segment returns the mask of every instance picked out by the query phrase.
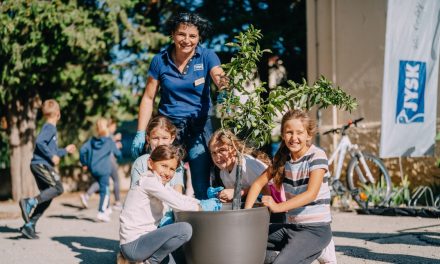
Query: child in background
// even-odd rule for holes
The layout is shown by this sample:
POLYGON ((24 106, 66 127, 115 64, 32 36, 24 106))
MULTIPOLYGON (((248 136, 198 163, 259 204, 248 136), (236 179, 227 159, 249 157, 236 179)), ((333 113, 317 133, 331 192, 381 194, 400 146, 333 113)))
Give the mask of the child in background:
POLYGON ((63 193, 63 188, 59 174, 55 171, 54 166, 58 165, 60 161, 60 157, 64 156, 68 153, 72 153, 76 151, 75 145, 70 144, 63 149, 58 149, 56 125, 61 116, 58 103, 52 99, 44 101, 42 108, 43 115, 46 121, 37 137, 35 148, 31 162, 30 167, 40 191, 40 193, 37 197, 20 199, 19 203, 23 219, 25 223, 21 230, 24 236, 30 239, 34 239, 38 238, 35 231, 35 226, 37 221, 49 206, 53 198, 57 197, 63 193), (30 217, 30 215, 34 207, 35 209, 30 217))
POLYGON ((242 165, 242 186, 241 195, 246 196, 251 185, 267 168, 271 163, 269 158, 265 153, 253 149, 244 145, 231 131, 219 129, 213 134, 208 144, 213 162, 220 170, 220 178, 225 189, 220 187, 208 189, 208 198, 214 197, 215 195, 223 202, 231 202, 233 198, 236 179, 237 157, 237 150, 243 150, 242 165))
POLYGON ((266 261, 278 264, 285 263, 311 263, 320 256, 321 252, 327 247, 332 240, 330 202, 330 192, 328 184, 328 162, 325 152, 311 143, 316 128, 315 124, 305 112, 298 110, 291 110, 282 117, 281 132, 282 141, 280 147, 275 156, 273 167, 264 172, 251 186, 245 204, 245 208, 252 208, 261 190, 272 179, 276 186, 284 186, 287 202, 276 203, 271 196, 263 196, 262 201, 272 212, 287 212, 287 223, 270 223, 266 261), (277 256, 276 251, 281 251, 277 256))
MULTIPOLYGON (((115 199, 114 206, 113 204, 113 209, 118 210, 122 210, 122 205, 120 201, 120 189, 119 184, 118 165, 117 160, 114 155, 111 155, 111 164, 112 168, 110 176, 113 181, 113 191, 115 199)), ((99 184, 96 180, 90 186, 86 192, 86 193, 80 195, 81 202, 84 208, 88 208, 88 201, 93 194, 99 191, 99 184)), ((109 125, 108 129, 109 129, 110 136, 117 145, 120 144, 121 138, 121 133, 115 133, 117 127, 117 122, 113 119, 109 119, 109 125)))
POLYGON ((112 170, 111 161, 112 154, 119 158, 121 155, 120 148, 123 146, 119 143, 117 144, 109 137, 108 122, 106 118, 99 118, 97 121, 95 126, 97 137, 93 137, 86 142, 80 149, 80 161, 88 169, 99 184, 99 190, 100 198, 97 219, 100 221, 106 222, 110 221, 109 213, 112 211, 108 210, 109 204, 109 178, 112 170))
MULTIPOLYGON (((118 169, 118 165, 116 157, 113 154, 111 157, 112 168, 111 177, 113 181, 113 190, 115 199, 114 203, 113 208, 117 210, 121 210, 122 208, 122 204, 120 198, 120 190, 118 169)), ((115 133, 117 129, 117 123, 115 119, 111 118, 110 120, 109 118, 109 130, 110 136, 116 144, 121 144, 121 141, 122 137, 121 133, 115 133)))
MULTIPOLYGON (((148 171, 148 162, 150 155, 149 153, 154 150, 157 146, 162 145, 172 145, 176 137, 177 129, 169 119, 163 116, 157 116, 151 119, 147 127, 146 140, 147 144, 146 146, 147 150, 147 154, 141 156, 136 159, 132 167, 131 174, 131 182, 130 186, 133 187, 142 175, 148 171)), ((184 182, 184 167, 180 163, 176 171, 176 175, 171 179, 170 185, 177 191, 183 194, 185 185, 184 182)), ((191 191, 187 189, 193 189, 192 187, 187 185, 187 188, 186 192, 191 191)))
POLYGON ((221 209, 221 202, 217 199, 204 200, 200 201, 194 198, 183 195, 167 184, 174 176, 177 169, 182 159, 181 150, 177 147, 170 145, 160 145, 155 148, 150 155, 148 161, 148 170, 136 181, 127 194, 120 217, 120 249, 121 253, 118 257, 118 263, 122 263, 124 258, 129 261, 144 261, 144 263, 175 263, 174 257, 170 254, 191 239, 192 233, 192 228, 190 224, 183 222, 173 223, 166 225, 162 225, 158 228, 169 207, 174 210, 183 211, 217 211, 221 209))

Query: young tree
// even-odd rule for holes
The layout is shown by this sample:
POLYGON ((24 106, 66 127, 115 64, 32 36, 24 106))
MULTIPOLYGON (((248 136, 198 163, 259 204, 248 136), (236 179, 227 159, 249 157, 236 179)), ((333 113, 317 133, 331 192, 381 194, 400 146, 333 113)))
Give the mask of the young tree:
MULTIPOLYGON (((244 85, 252 80, 258 61, 267 50, 262 50, 257 42, 262 36, 261 32, 251 25, 248 30, 235 37, 235 42, 227 44, 236 50, 236 54, 229 63, 223 65, 229 83, 226 97, 220 106, 221 127, 230 129, 247 143, 257 147, 261 147, 270 140, 270 133, 275 126, 274 121, 275 117, 290 108, 299 108, 309 110, 314 106, 325 108, 332 105, 351 111, 357 107, 355 100, 338 87, 334 87, 329 81, 322 77, 311 86, 304 80, 302 84, 298 84, 292 81, 288 81, 288 86, 271 89, 267 99, 261 96, 268 91, 264 83, 250 90, 244 85), (244 95, 248 100, 239 100, 244 95)), ((238 155, 236 184, 234 190, 233 209, 239 209, 241 204, 241 162, 242 150, 236 148, 238 155)))
MULTIPOLYGON (((148 25, 136 22, 146 22, 144 17, 136 16, 133 11, 138 3, 134 1, 40 1, 8 0, 0 2, 0 118, 6 118, 7 124, 6 129, 9 141, 13 199, 31 195, 35 192, 35 184, 28 167, 32 156, 38 109, 43 99, 54 98, 59 101, 62 111, 62 119, 63 137, 78 137, 78 130, 87 126, 87 117, 103 114, 116 107, 123 109, 135 104, 131 90, 121 85, 111 70, 115 55, 111 51, 118 43, 123 48, 146 52, 152 46, 162 44, 166 39, 163 35, 152 33, 148 25)), ((147 60, 144 57, 139 65, 145 67, 147 60)))

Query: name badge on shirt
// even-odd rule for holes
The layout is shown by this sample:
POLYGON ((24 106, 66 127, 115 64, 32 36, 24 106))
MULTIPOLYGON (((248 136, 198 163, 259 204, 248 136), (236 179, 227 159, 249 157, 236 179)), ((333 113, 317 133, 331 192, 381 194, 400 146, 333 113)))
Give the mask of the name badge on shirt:
POLYGON ((195 64, 194 67, 194 71, 203 71, 204 67, 203 68, 203 64, 195 64))
POLYGON ((195 79, 194 86, 198 86, 198 85, 206 83, 205 82, 205 81, 204 77, 202 77, 200 78, 196 80, 195 79))

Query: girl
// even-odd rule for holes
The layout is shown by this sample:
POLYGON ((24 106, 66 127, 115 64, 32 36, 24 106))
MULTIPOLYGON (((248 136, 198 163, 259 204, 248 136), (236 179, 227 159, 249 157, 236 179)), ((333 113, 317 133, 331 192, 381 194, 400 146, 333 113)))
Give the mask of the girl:
POLYGON ((261 190, 272 178, 276 186, 284 186, 287 201, 276 204, 271 196, 263 196, 262 201, 272 212, 287 212, 287 224, 270 224, 269 231, 267 259, 274 258, 273 263, 279 264, 284 263, 311 263, 319 257, 324 248, 328 245, 332 238, 330 224, 331 220, 330 205, 330 193, 327 181, 328 161, 324 151, 313 145, 311 141, 316 129, 315 124, 304 111, 296 110, 291 110, 282 117, 281 132, 282 142, 274 158, 274 165, 263 173, 252 185, 249 191, 244 208, 251 208, 261 190), (281 251, 277 257, 274 251, 281 251))
MULTIPOLYGON (((134 186, 139 179, 141 175, 145 173, 148 169, 148 160, 150 156, 150 152, 154 150, 157 146, 162 145, 171 145, 174 141, 176 137, 177 130, 175 126, 173 125, 169 119, 163 116, 156 116, 148 123, 147 129, 146 140, 148 144, 146 147, 148 153, 143 155, 136 159, 133 165, 131 172, 131 186, 134 186)), ((176 191, 183 193, 184 185, 184 168, 181 164, 176 171, 176 174, 171 181, 169 185, 173 186, 176 191)), ((191 184, 186 184, 186 192, 190 197, 193 192, 191 184)), ((187 173, 188 179, 191 175, 187 173)), ((191 183, 190 178, 187 182, 191 183)))
POLYGON ((218 211, 221 207, 221 202, 216 199, 212 199, 200 201, 194 198, 182 195, 166 184, 172 179, 178 166, 182 160, 180 148, 170 145, 162 145, 155 148, 152 152, 148 160, 148 171, 132 186, 127 195, 120 217, 120 244, 121 256, 130 261, 149 261, 145 263, 175 263, 173 258, 170 254, 188 241, 192 235, 192 228, 190 224, 182 222, 166 225, 158 229, 158 226, 164 214, 170 206, 173 210, 204 211, 218 211))
POLYGON ((99 118, 96 123, 95 127, 96 129, 97 137, 93 137, 86 142, 80 149, 80 160, 83 166, 86 166, 98 183, 99 185, 99 192, 100 198, 97 219, 104 222, 110 221, 109 215, 112 210, 108 210, 109 204, 109 178, 112 171, 111 161, 112 155, 119 157, 121 156, 120 148, 123 146, 119 143, 118 145, 109 137, 108 122, 106 118, 99 118))
MULTIPOLYGON (((217 130, 212 136, 209 142, 209 147, 214 164, 220 169, 220 178, 225 189, 220 188, 216 188, 213 190, 219 190, 217 197, 223 202, 231 202, 233 198, 235 182, 236 180, 237 154, 237 150, 243 150, 242 165, 242 188, 241 195, 246 196, 251 185, 257 177, 261 175, 271 163, 270 160, 266 154, 248 147, 241 141, 229 130, 217 130)), ((207 196, 211 197, 212 193, 207 196)))
MULTIPOLYGON (((110 176, 113 181, 113 189, 114 193, 115 201, 113 208, 117 210, 122 210, 122 205, 120 201, 119 175, 118 174, 118 164, 116 159, 113 154, 111 157, 111 164, 112 168, 110 176)), ((99 184, 96 180, 88 189, 85 193, 80 195, 80 200, 84 208, 88 208, 88 201, 93 194, 99 190, 99 184)), ((109 135, 117 145, 121 145, 121 139, 122 137, 120 132, 115 134, 117 127, 117 123, 115 119, 108 119, 108 127, 109 135)))

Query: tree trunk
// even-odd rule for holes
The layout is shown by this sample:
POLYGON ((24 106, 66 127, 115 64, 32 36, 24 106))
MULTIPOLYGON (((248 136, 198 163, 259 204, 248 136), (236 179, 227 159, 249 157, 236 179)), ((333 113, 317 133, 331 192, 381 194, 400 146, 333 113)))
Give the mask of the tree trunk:
POLYGON ((8 106, 8 132, 10 148, 10 159, 12 190, 12 198, 15 200, 25 197, 37 195, 38 191, 37 186, 33 176, 30 170, 30 164, 33 154, 35 135, 37 109, 40 101, 37 95, 36 96, 22 100, 18 99, 12 101, 11 105, 8 106))
POLYGON ((232 205, 232 209, 235 210, 240 210, 241 206, 241 192, 242 186, 241 182, 242 178, 242 154, 237 152, 237 157, 236 176, 236 180, 234 188, 234 193, 232 205))

